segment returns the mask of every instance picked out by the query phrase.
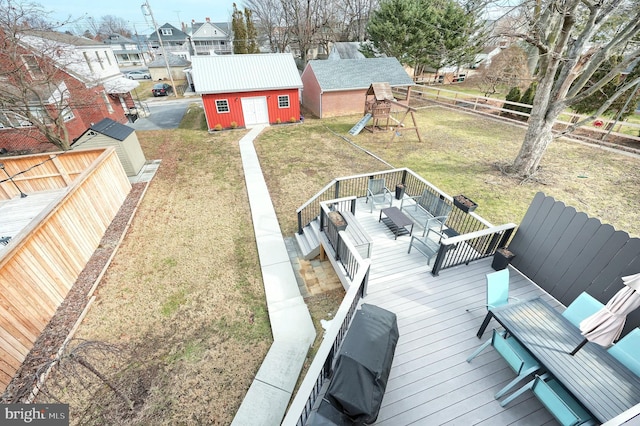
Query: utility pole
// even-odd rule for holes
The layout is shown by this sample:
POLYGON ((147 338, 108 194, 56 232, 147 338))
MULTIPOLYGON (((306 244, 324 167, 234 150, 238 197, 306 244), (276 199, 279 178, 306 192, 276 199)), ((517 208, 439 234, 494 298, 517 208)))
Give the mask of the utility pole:
POLYGON ((174 96, 177 97, 177 88, 175 85, 168 60, 168 58, 164 46, 161 35, 159 31, 156 23, 148 0, 146 0, 141 6, 143 15, 150 16, 154 30, 157 34, 160 46, 170 81, 173 88, 174 96))
POLYGON ((136 44, 140 53, 143 62, 145 66, 147 66, 147 62, 145 57, 145 53, 142 48, 142 46, 140 42, 140 37, 137 31, 135 23, 133 23, 134 32, 136 37, 136 44))

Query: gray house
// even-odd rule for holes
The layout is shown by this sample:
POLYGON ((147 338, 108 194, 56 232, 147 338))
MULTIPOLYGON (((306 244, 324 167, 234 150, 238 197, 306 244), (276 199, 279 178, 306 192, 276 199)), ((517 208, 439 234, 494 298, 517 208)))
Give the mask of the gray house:
POLYGON ((114 146, 119 159, 128 177, 129 176, 136 176, 140 171, 146 160, 137 137, 133 128, 126 126, 108 118, 106 118, 95 124, 94 124, 72 143, 72 149, 79 149, 96 148, 114 146))

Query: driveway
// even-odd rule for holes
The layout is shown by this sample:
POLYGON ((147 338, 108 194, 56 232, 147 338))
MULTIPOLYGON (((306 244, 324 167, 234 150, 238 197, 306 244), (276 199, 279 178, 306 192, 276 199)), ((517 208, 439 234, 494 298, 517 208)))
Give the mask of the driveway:
POLYGON ((137 130, 152 130, 173 129, 178 127, 189 105, 193 103, 200 103, 202 98, 196 97, 191 97, 175 99, 174 97, 165 97, 158 99, 152 99, 145 102, 148 106, 149 113, 147 117, 141 117, 134 123, 127 123, 127 125, 137 130))

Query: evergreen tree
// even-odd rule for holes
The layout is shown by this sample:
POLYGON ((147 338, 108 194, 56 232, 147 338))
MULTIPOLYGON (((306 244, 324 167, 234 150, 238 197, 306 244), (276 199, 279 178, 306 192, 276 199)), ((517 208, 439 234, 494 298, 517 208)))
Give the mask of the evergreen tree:
POLYGON ((248 53, 247 48, 247 32, 245 24, 244 19, 243 13, 237 9, 236 3, 233 3, 232 24, 232 30, 234 35, 233 48, 234 54, 244 54, 248 53))
POLYGON ((257 36, 257 31, 252 19, 252 11, 245 7, 244 12, 246 23, 247 53, 259 53, 259 50, 257 36))
MULTIPOLYGON (((529 86, 525 92, 520 99, 519 102, 523 104, 532 105, 534 99, 537 86, 537 82, 533 81, 529 86)), ((530 107, 518 107, 516 110, 526 113, 530 113, 531 109, 530 107)))
MULTIPOLYGON (((521 97, 521 93, 519 87, 512 87, 504 99, 509 102, 520 102, 521 97)), ((508 103, 503 103, 503 109, 517 111, 519 107, 508 103)), ((506 112, 502 112, 502 115, 512 117, 514 118, 519 116, 506 112)))

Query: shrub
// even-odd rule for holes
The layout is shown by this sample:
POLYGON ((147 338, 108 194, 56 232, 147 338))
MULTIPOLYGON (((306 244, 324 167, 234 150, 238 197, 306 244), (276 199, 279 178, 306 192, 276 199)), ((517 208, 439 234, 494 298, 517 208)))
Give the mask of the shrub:
POLYGON ((222 125, 218 123, 218 124, 215 125, 214 128, 215 131, 221 131, 223 129, 222 125))
MULTIPOLYGON (((520 103, 531 105, 533 104, 533 99, 534 99, 537 87, 537 82, 533 81, 530 85, 519 100, 520 103)), ((532 108, 527 107, 518 107, 517 110, 526 113, 530 113, 532 108)))
MULTIPOLYGON (((521 98, 521 93, 519 87, 512 87, 505 98, 506 101, 513 102, 519 102, 521 98)), ((515 105, 505 103, 502 108, 509 110, 513 110, 515 111, 519 109, 519 107, 515 105)), ((501 115, 510 117, 515 118, 520 117, 503 111, 501 115)))
POLYGON ((276 124, 281 124, 281 119, 279 118, 276 119, 276 124))
POLYGON ((290 123, 294 123, 296 122, 296 118, 292 116, 293 117, 290 117, 289 121, 290 123))
POLYGON ((230 126, 232 129, 236 129, 238 127, 238 123, 234 121, 233 120, 230 124, 230 126))

